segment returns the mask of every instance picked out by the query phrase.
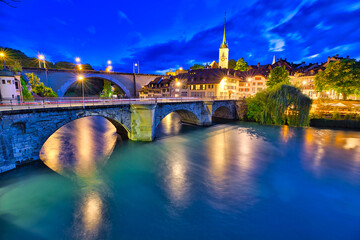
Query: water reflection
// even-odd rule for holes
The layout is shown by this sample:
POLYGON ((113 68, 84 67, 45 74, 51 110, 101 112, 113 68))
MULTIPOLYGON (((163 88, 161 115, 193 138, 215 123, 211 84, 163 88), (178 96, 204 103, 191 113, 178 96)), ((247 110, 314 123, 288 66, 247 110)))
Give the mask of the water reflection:
POLYGON ((105 225, 106 221, 106 200, 109 196, 107 185, 102 173, 102 168, 111 154, 115 146, 118 139, 115 127, 108 121, 101 117, 86 117, 72 122, 59 129, 49 138, 41 149, 40 156, 43 161, 48 167, 62 175, 69 177, 75 181, 79 186, 79 198, 74 215, 74 223, 71 228, 75 239, 98 239, 100 235, 106 234, 110 225, 105 225))
POLYGON ((157 129, 156 133, 157 137, 162 136, 167 136, 180 134, 179 133, 182 128, 182 125, 184 124, 181 123, 180 116, 175 112, 168 114, 166 117, 161 120, 161 122, 157 128, 157 129))
POLYGON ((168 158, 166 163, 167 169, 166 184, 168 189, 169 197, 173 205, 177 207, 186 207, 188 199, 189 189, 190 182, 188 178, 188 165, 187 154, 186 149, 184 145, 180 143, 176 147, 172 149, 173 155, 166 154, 168 158))
POLYGON ((105 164, 107 160, 110 156, 115 146, 118 137, 114 126, 108 121, 101 117, 86 117, 69 123, 56 131, 44 144, 40 152, 40 158, 49 168, 63 175, 71 177, 75 176, 88 177, 96 173, 97 169, 105 164))
POLYGON ((343 166, 348 166, 349 164, 353 164, 353 166, 359 166, 360 152, 360 134, 356 132, 339 130, 335 131, 322 129, 308 128, 304 130, 304 150, 305 156, 304 161, 309 168, 315 173, 319 176, 325 169, 327 167, 332 164, 341 164, 342 161, 343 166), (334 162, 334 159, 338 159, 337 163, 329 161, 330 158, 334 162))

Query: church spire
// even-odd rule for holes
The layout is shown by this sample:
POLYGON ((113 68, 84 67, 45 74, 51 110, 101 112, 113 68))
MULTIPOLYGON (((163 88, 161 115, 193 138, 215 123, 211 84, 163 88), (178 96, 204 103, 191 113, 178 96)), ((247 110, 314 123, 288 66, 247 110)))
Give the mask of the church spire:
POLYGON ((276 61, 275 60, 275 56, 274 54, 273 59, 272 65, 274 65, 276 61))
POLYGON ((224 25, 224 29, 223 40, 221 46, 221 48, 228 48, 228 45, 226 41, 226 13, 225 11, 224 25))

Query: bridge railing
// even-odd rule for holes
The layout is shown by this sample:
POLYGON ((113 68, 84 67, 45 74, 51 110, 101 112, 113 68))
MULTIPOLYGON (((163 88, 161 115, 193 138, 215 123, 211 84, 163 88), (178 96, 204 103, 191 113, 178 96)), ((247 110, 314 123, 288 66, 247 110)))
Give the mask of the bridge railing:
POLYGON ((169 103, 173 102, 175 103, 188 102, 207 101, 230 100, 237 100, 240 98, 214 97, 209 97, 205 98, 197 97, 181 97, 147 98, 103 98, 85 97, 84 99, 80 97, 64 97, 60 98, 39 98, 32 100, 25 100, 21 101, 16 99, 8 99, 4 98, 0 100, 0 111, 16 110, 23 109, 55 108, 74 107, 81 107, 109 105, 134 104, 146 104, 169 103))

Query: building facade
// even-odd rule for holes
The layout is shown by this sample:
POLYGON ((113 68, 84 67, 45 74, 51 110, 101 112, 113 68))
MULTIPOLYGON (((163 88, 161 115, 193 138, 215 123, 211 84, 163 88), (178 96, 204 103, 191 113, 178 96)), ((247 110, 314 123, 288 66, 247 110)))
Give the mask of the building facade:
POLYGON ((223 40, 219 50, 219 67, 223 69, 228 69, 229 55, 229 51, 228 44, 226 41, 226 17, 225 15, 224 29, 223 40))
POLYGON ((22 89, 21 84, 20 75, 16 75, 12 72, 5 69, 5 70, 0 71, 0 98, 2 101, 11 102, 22 101, 22 89))

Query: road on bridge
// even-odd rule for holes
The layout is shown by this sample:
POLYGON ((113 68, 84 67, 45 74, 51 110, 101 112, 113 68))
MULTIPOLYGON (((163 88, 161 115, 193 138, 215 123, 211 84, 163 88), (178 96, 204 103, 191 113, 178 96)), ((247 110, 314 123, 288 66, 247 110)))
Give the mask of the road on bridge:
POLYGON ((141 98, 119 99, 112 99, 90 98, 86 98, 84 101, 80 98, 58 98, 52 99, 48 98, 41 100, 19 102, 14 100, 2 100, 0 104, 0 111, 8 111, 17 110, 34 109, 55 108, 78 107, 97 106, 129 104, 149 104, 178 102, 192 102, 205 101, 228 100, 239 100, 232 98, 203 98, 188 97, 184 98, 141 98))

